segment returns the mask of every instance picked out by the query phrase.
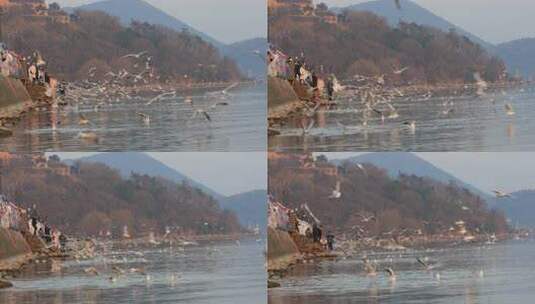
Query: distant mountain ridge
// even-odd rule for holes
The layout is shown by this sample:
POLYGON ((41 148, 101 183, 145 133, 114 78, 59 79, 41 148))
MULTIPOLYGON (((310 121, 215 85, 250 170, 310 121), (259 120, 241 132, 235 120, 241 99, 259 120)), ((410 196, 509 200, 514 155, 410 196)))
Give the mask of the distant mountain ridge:
POLYGON ((497 199, 493 199, 490 204, 495 208, 504 211, 505 215, 510 221, 510 225, 514 227, 518 225, 519 228, 535 228, 535 192, 534 188, 529 190, 523 190, 511 193, 511 198, 497 199))
POLYGON ((438 181, 445 183, 453 182, 459 186, 463 187, 469 190, 474 194, 479 196, 483 199, 489 201, 492 197, 488 194, 473 186, 463 181, 449 173, 439 168, 427 161, 412 153, 402 153, 378 152, 376 153, 368 153, 342 160, 334 160, 335 163, 340 164, 346 161, 357 163, 370 163, 380 168, 386 169, 391 177, 396 177, 401 173, 410 175, 414 175, 422 177, 429 177, 438 181))
POLYGON ((161 25, 177 31, 187 31, 197 36, 216 47, 222 55, 233 59, 238 65, 245 76, 257 78, 265 78, 266 70, 264 61, 251 51, 255 50, 259 50, 262 55, 265 55, 267 50, 267 38, 258 38, 248 39, 228 45, 196 29, 190 25, 170 15, 148 3, 142 0, 104 0, 76 7, 63 8, 68 12, 72 12, 76 10, 95 11, 103 11, 110 15, 118 17, 122 24, 127 26, 134 20, 161 25))
POLYGON ((361 3, 342 8, 338 7, 332 9, 338 12, 340 12, 346 9, 352 10, 369 11, 374 13, 387 19, 388 23, 392 26, 397 26, 401 20, 405 22, 420 24, 437 28, 447 32, 451 29, 455 29, 456 32, 467 37, 474 42, 479 44, 492 53, 496 48, 494 45, 465 30, 428 10, 409 0, 400 0, 401 10, 398 9, 393 0, 376 0, 372 1, 361 3))
POLYGON ((230 210, 236 213, 241 224, 246 227, 258 225, 262 231, 265 231, 267 227, 267 190, 255 190, 234 195, 219 200, 221 208, 230 210))
POLYGON ((524 38, 500 44, 497 47, 497 52, 507 65, 510 73, 515 74, 518 72, 521 76, 527 77, 531 77, 535 76, 535 56, 532 55, 535 53, 535 38, 524 38))

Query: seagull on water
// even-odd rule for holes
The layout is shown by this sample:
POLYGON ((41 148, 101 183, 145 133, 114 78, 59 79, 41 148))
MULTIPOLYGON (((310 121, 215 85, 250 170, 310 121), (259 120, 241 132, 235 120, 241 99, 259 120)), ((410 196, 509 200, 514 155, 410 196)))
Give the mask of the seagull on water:
POLYGON ((510 103, 506 103, 505 106, 506 114, 510 116, 516 115, 515 114, 515 112, 512 105, 510 103))

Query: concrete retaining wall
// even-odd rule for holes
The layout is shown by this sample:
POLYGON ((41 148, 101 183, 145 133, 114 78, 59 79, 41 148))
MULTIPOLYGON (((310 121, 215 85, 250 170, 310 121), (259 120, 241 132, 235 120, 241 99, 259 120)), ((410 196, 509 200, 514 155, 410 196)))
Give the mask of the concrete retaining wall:
POLYGON ((12 258, 21 255, 25 255, 31 253, 31 249, 25 238, 18 232, 13 231, 0 228, 0 261, 6 259, 12 258))
POLYGON ((8 77, 0 76, 0 117, 12 117, 16 116, 25 109, 32 103, 31 98, 22 82, 18 80, 14 79, 8 77))
POLYGON ((268 270, 282 270, 294 263, 301 257, 301 253, 291 237, 288 232, 268 228, 268 270))

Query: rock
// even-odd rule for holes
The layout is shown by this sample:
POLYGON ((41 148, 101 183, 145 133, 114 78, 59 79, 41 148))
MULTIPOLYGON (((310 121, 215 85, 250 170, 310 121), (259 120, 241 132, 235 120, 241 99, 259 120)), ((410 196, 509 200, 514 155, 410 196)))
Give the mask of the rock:
POLYGON ((281 286, 281 284, 277 282, 269 280, 268 281, 268 288, 277 288, 281 286))
POLYGON ((0 127, 0 138, 5 137, 9 137, 13 135, 13 132, 9 129, 4 127, 0 127))
POLYGON ((11 282, 0 279, 0 289, 8 288, 13 287, 13 284, 11 282))

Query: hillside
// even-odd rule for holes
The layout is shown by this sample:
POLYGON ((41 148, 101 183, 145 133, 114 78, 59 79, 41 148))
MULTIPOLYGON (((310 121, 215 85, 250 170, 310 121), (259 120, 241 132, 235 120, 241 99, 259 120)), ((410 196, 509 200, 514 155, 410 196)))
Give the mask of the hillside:
POLYGON ((224 209, 233 211, 238 217, 242 226, 246 227, 250 226, 254 226, 258 224, 261 229, 265 232, 267 225, 267 190, 255 190, 238 194, 220 199, 220 206, 224 209))
MULTIPOLYGON (((101 163, 117 170, 124 178, 128 178, 133 172, 140 174, 145 174, 151 176, 159 176, 177 183, 181 183, 185 181, 193 187, 201 189, 204 193, 208 194, 217 200, 221 209, 230 210, 236 214, 242 226, 246 227, 250 225, 258 225, 262 228, 266 228, 266 190, 254 190, 226 197, 201 183, 195 181, 178 171, 153 158, 149 154, 134 152, 128 152, 124 153, 102 153, 91 156, 77 159, 85 163, 101 163)), ((77 160, 69 160, 68 163, 72 164, 77 160)))
POLYGON ((445 233, 459 221, 463 221, 468 231, 475 232, 497 233, 506 232, 508 228, 504 217, 500 212, 488 209, 484 200, 468 190, 453 184, 443 183, 430 178, 403 174, 393 179, 386 170, 370 164, 363 164, 364 169, 354 164, 347 162, 337 168, 337 173, 324 169, 334 166, 326 160, 315 160, 314 167, 310 164, 296 168, 292 167, 287 160, 270 160, 269 165, 269 193, 290 208, 296 208, 306 202, 314 214, 330 230, 352 231, 356 226, 364 229, 369 236, 384 234, 393 231, 421 231, 427 234, 445 233), (329 198, 338 181, 340 185, 341 197, 337 199, 329 198))
POLYGON ((497 53, 506 63, 510 73, 515 74, 519 73, 520 76, 529 77, 535 76, 535 58, 533 55, 535 51, 535 38, 527 38, 512 41, 500 44, 497 47, 497 53))
MULTIPOLYGON (((200 190, 185 183, 176 183, 160 177, 151 177, 147 175, 133 174, 126 179, 119 172, 102 164, 78 162, 74 165, 78 168, 69 175, 61 174, 56 171, 19 165, 11 165, 3 168, 3 187, 5 193, 24 208, 35 207, 39 217, 69 234, 87 236, 96 236, 101 231, 109 230, 117 237, 122 235, 122 228, 126 225, 132 235, 138 236, 151 231, 164 234, 167 225, 184 234, 223 234, 240 232, 242 229, 235 214, 231 211, 221 210, 216 200, 200 190)), ((49 161, 48 168, 56 166, 53 161, 49 161)))
POLYGON ((492 52, 497 48, 494 45, 484 40, 452 23, 410 0, 400 0, 400 2, 402 9, 398 10, 393 0, 376 0, 348 6, 349 7, 337 8, 333 9, 338 12, 345 10, 368 11, 383 17, 387 20, 390 26, 395 27, 402 21, 408 23, 415 23, 420 25, 424 25, 436 28, 448 33, 452 28, 459 34, 467 37, 474 42, 482 46, 486 49, 492 52))
POLYGON ((390 177, 395 178, 399 176, 399 174, 414 175, 422 177, 428 177, 443 183, 453 183, 469 190, 475 194, 486 200, 492 199, 492 196, 461 180, 449 173, 439 168, 415 154, 411 153, 397 153, 379 152, 377 153, 368 153, 342 160, 335 160, 334 163, 340 164, 346 161, 349 161, 355 163, 369 163, 381 168, 386 169, 390 177))
POLYGON ((444 83, 462 83, 473 82, 474 72, 478 72, 488 81, 502 81, 506 65, 498 58, 491 55, 480 45, 454 31, 444 31, 431 27, 402 21, 397 27, 392 27, 387 19, 366 11, 357 11, 347 10, 336 16, 336 21, 329 8, 317 5, 313 16, 280 10, 275 10, 269 17, 269 42, 291 57, 303 57, 309 68, 316 71, 334 73, 341 79, 350 79, 357 75, 371 76, 375 77, 384 74, 387 82, 393 84, 427 83, 431 84, 444 83), (406 72, 396 75, 393 71, 407 66, 406 72))
POLYGON ((138 22, 134 22, 125 27, 118 18, 99 12, 78 11, 69 23, 57 22, 48 18, 28 17, 31 11, 10 9, 5 15, 3 23, 5 39, 10 48, 26 57, 38 49, 47 61, 49 72, 61 79, 87 79, 91 66, 96 68, 95 77, 102 80, 109 71, 117 73, 124 68, 131 74, 143 73, 145 80, 152 81, 227 81, 240 80, 242 76, 237 66, 231 59, 221 56, 215 47, 187 31, 180 32, 158 25, 138 22), (142 62, 137 62, 133 59, 121 58, 125 55, 145 51, 152 59, 148 68, 143 57, 142 62))
POLYGON ((133 20, 153 24, 161 25, 180 32, 184 30, 203 39, 217 48, 222 56, 227 56, 236 62, 244 75, 255 77, 265 78, 265 61, 259 59, 256 55, 249 51, 251 45, 253 50, 260 49, 264 55, 267 48, 267 40, 264 38, 259 38, 247 40, 229 45, 227 45, 200 31, 142 0, 106 0, 67 9, 70 11, 82 10, 83 11, 102 11, 117 17, 124 26, 128 26, 133 20))
POLYGON ((504 212, 510 221, 510 225, 514 226, 518 225, 521 228, 535 228, 535 190, 525 190, 511 193, 512 198, 502 199, 496 199, 492 201, 492 205, 496 208, 504 212))
POLYGON ((177 183, 181 183, 185 181, 192 186, 200 189, 204 192, 212 196, 217 200, 221 200, 224 196, 196 181, 190 178, 176 170, 153 158, 148 154, 137 152, 126 152, 124 153, 102 153, 74 160, 70 160, 67 162, 71 164, 78 160, 86 163, 101 163, 117 170, 124 178, 128 178, 133 173, 144 174, 155 177, 159 176, 177 183))

